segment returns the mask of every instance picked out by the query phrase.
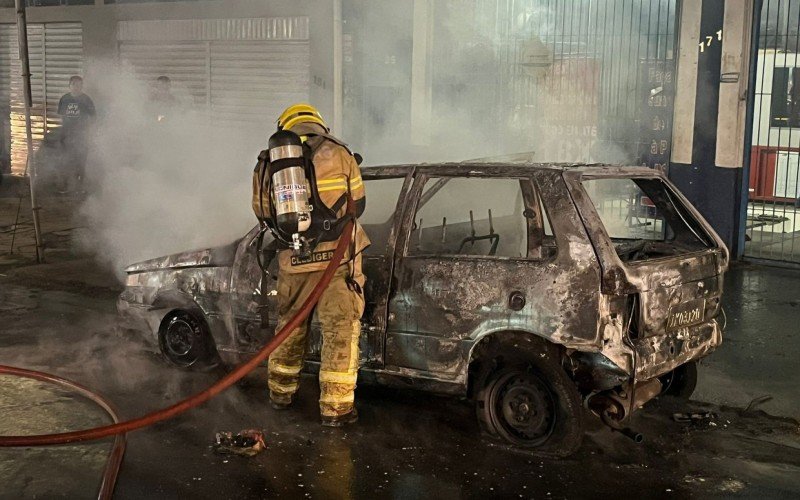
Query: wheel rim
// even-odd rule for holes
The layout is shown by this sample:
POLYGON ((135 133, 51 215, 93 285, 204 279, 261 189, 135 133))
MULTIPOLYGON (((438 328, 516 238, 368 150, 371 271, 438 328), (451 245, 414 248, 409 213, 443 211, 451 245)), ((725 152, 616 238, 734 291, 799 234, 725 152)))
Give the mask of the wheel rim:
POLYGON ((188 355, 195 346, 196 335, 193 327, 185 319, 175 318, 169 325, 165 333, 165 346, 168 354, 172 357, 181 358, 188 355))
POLYGON ((555 403, 551 392, 543 381, 534 374, 520 371, 508 374, 498 382, 494 408, 494 412, 498 430, 507 439, 515 443, 530 446, 538 446, 549 438, 553 431, 556 418, 555 403))

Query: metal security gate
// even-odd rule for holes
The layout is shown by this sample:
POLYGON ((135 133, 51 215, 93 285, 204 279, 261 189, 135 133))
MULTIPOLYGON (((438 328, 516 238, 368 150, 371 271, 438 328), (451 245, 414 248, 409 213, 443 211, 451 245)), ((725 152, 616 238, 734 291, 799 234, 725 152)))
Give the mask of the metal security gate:
POLYGON ((119 51, 122 62, 132 68, 137 77, 147 82, 154 82, 158 76, 165 75, 172 80, 174 89, 185 94, 194 110, 205 110, 214 124, 233 128, 256 125, 269 126, 289 103, 308 100, 310 85, 310 54, 308 17, 289 18, 158 21, 125 21, 118 24, 119 51))
POLYGON ((433 111, 433 116, 448 116, 447 109, 481 108, 466 119, 470 128, 502 131, 494 140, 507 151, 531 150, 538 161, 607 161, 643 164, 666 171, 670 156, 678 9, 678 0, 482 0, 475 2, 450 0, 439 6, 436 15, 437 64, 434 71, 434 107, 441 103, 442 109, 433 111), (471 29, 452 30, 453 19, 462 20, 467 17, 471 29), (436 90, 449 97, 437 100, 436 90), (447 54, 467 54, 460 57, 447 54))
MULTIPOLYGON (((81 75, 83 70, 83 40, 81 23, 28 24, 29 55, 31 72, 32 104, 31 114, 34 149, 38 148, 47 132, 60 127, 61 119, 57 112, 58 103, 61 96, 68 91, 69 78, 73 75, 81 75)), ((26 171, 27 149, 25 142, 24 100, 18 55, 17 25, 3 24, 0 28, 0 109, 2 117, 0 148, 10 166, 11 173, 22 174, 26 171)))
POLYGON ((255 124, 274 124, 280 114, 289 104, 308 101, 310 77, 310 47, 308 42, 222 42, 210 44, 210 105, 215 123, 234 125, 238 123, 255 124))
POLYGON ((609 161, 666 168, 670 152, 678 0, 445 0, 434 2, 400 2, 389 0, 350 0, 344 4, 343 73, 345 136, 363 149, 368 162, 461 160, 512 155, 543 161, 609 161))
POLYGON ((763 0, 760 30, 758 41, 752 144, 750 163, 749 198, 746 223, 745 257, 800 263, 800 0, 763 0))
POLYGON ((10 173, 10 153, 11 149, 10 116, 12 70, 12 61, 18 57, 17 46, 17 35, 16 26, 5 24, 0 26, 0 173, 10 173))

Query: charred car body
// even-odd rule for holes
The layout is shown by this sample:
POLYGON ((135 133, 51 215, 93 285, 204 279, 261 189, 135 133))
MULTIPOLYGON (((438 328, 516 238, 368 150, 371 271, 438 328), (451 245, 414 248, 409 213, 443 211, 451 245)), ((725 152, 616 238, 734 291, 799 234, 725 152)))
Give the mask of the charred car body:
MULTIPOLYGON (((596 165, 508 164, 442 164, 363 168, 370 201, 361 220, 373 243, 364 254, 366 310, 362 320, 360 381, 471 397, 485 432, 508 443, 558 455, 569 454, 579 446, 583 433, 583 408, 588 408, 608 424, 619 429, 634 410, 664 391, 686 395, 691 393, 696 375, 694 363, 721 345, 720 298, 729 256, 724 244, 694 208, 662 174, 646 168, 596 165)), ((258 328, 266 313, 275 324, 275 258, 269 264, 270 274, 263 279, 258 264, 257 228, 227 247, 174 255, 129 266, 126 288, 118 300, 119 310, 131 325, 144 330, 170 361, 183 366, 214 362, 236 363, 261 347, 273 330, 258 328)), ((321 347, 320 331, 311 325, 308 366, 313 372, 321 347)))

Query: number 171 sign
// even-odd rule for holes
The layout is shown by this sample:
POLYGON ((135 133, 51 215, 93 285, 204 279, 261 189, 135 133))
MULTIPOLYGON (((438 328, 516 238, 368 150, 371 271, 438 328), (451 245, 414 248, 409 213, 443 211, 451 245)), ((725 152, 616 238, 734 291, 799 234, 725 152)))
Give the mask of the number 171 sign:
POLYGON ((715 39, 721 42, 722 38, 723 30, 721 29, 716 32, 716 37, 712 35, 713 36, 706 36, 704 40, 699 43, 700 52, 703 53, 706 47, 710 47, 712 43, 715 39))

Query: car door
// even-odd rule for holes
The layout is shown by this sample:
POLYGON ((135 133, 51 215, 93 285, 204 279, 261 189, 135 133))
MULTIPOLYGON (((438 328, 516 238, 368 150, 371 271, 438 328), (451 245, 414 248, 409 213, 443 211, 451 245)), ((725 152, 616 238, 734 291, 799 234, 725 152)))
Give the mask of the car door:
POLYGON ((231 315, 229 328, 235 335, 234 343, 241 352, 252 352, 258 350, 274 333, 274 329, 277 323, 277 303, 276 299, 277 273, 277 259, 271 257, 270 249, 274 240, 269 232, 265 233, 261 243, 258 236, 258 226, 255 226, 240 242, 237 249, 232 270, 230 290, 231 304, 231 315), (262 261, 267 267, 268 273, 262 281, 262 272, 258 262, 259 242, 262 250, 262 261), (270 327, 266 330, 261 330, 262 315, 267 321, 270 327))
POLYGON ((599 273, 592 247, 562 182, 550 183, 548 195, 551 209, 545 212, 538 196, 539 188, 531 177, 482 175, 479 170, 471 170, 468 177, 440 174, 430 170, 417 178, 411 193, 412 202, 406 213, 404 224, 410 226, 398 247, 395 269, 395 289, 390 301, 386 346, 386 369, 460 382, 465 380, 470 347, 481 336, 499 331, 527 331, 564 343, 593 345, 596 341, 599 288, 599 273))
MULTIPOLYGON (((365 299, 365 309, 362 319, 362 332, 360 340, 361 365, 377 369, 383 366, 388 297, 392 276, 394 256, 399 224, 402 218, 406 197, 412 182, 411 169, 393 169, 389 168, 370 173, 368 168, 362 172, 367 198, 365 211, 359 219, 371 243, 364 252, 362 258, 362 266, 366 279, 364 291, 365 299)), ((321 331, 318 322, 314 321, 309 335, 309 360, 317 362, 320 358, 322 343, 321 331)))

